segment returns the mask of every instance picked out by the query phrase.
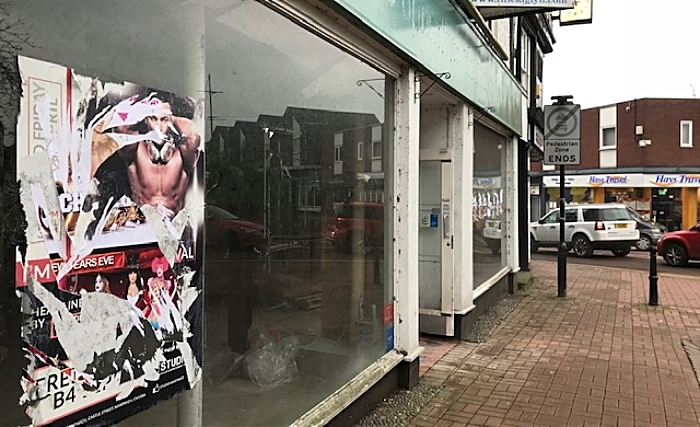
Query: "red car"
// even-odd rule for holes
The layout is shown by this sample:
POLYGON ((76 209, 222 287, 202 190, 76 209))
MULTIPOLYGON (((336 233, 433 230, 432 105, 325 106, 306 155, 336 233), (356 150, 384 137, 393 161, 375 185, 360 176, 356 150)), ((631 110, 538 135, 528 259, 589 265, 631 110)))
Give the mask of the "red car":
POLYGON ((327 228, 324 234, 338 250, 350 253, 364 245, 364 250, 382 246, 384 234, 384 204, 368 202, 338 202, 333 204, 333 216, 329 219, 327 228))
POLYGON ((206 206, 206 243, 207 247, 225 251, 237 251, 251 249, 261 243, 264 237, 264 228, 262 224, 253 221, 242 219, 231 213, 223 209, 216 206, 206 206))
POLYGON ((657 246, 658 254, 663 257, 665 262, 672 266, 683 266, 687 265, 689 260, 700 260, 700 221, 688 230, 682 230, 665 233, 659 240, 657 246))

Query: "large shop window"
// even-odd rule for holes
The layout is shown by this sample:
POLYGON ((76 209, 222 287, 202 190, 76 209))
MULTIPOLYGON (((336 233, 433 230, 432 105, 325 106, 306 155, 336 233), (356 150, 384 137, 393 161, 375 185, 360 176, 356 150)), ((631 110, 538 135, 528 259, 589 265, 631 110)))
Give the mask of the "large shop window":
MULTIPOLYGON (((23 55, 74 69, 84 76, 100 76, 100 82, 130 82, 188 98, 188 118, 200 117, 201 147, 198 176, 204 177, 205 227, 203 346, 204 425, 288 426, 388 352, 393 346, 393 317, 390 273, 385 268, 385 259, 391 252, 385 201, 393 199, 385 183, 394 136, 384 120, 393 115, 394 80, 257 2, 241 0, 174 2, 168 0, 101 2, 70 0, 50 8, 41 0, 25 0, 8 5, 12 17, 21 18, 32 43, 23 55), (371 90, 357 82, 372 82, 371 90)), ((175 425, 175 412, 155 408, 158 425, 175 425)), ((89 85, 80 88, 111 99, 113 86, 89 85)), ((173 152, 158 148, 149 153, 164 164, 173 152)), ((185 111, 174 100, 164 114, 185 111)), ((178 177, 194 175, 195 170, 183 170, 178 177)), ((88 113, 97 106, 85 104, 88 113)))
POLYGON ((505 202, 504 155, 506 138, 478 123, 475 128, 474 176, 473 181, 473 245, 474 251, 473 282, 475 288, 492 277, 506 265, 504 246, 506 242, 504 238, 504 219, 505 202))

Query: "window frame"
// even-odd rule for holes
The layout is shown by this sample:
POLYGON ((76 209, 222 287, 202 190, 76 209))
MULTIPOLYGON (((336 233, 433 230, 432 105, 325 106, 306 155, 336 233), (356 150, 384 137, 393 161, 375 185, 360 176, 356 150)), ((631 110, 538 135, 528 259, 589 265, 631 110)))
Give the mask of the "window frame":
POLYGON ((372 141, 372 159, 375 160, 382 159, 382 153, 383 147, 382 142, 383 141, 380 140, 376 141, 372 141), (379 146, 378 154, 376 154, 377 151, 375 147, 379 146))
POLYGON ((693 148, 693 124, 692 120, 681 120, 679 130, 679 140, 681 148, 693 148), (688 142, 684 144, 683 135, 683 129, 687 124, 688 130, 688 142))
POLYGON ((542 224, 558 224, 560 221, 559 210, 558 209, 552 211, 542 218, 542 224), (557 218, 555 219, 553 221, 553 218, 557 218))
POLYGON ((342 145, 338 146, 335 146, 334 149, 334 161, 337 163, 342 162, 343 158, 342 157, 342 145))
POLYGON ((527 31, 523 31, 522 35, 521 48, 520 73, 520 77, 521 83, 529 92, 529 80, 531 73, 531 61, 530 54, 532 47, 532 39, 527 31))
POLYGON ((604 126, 606 127, 601 127, 600 130, 599 150, 613 150, 617 148, 617 127, 615 126, 604 126), (609 146, 604 145, 604 135, 606 130, 610 130, 611 128, 614 132, 614 144, 609 146))
POLYGON ((297 210, 303 212, 321 212, 322 208, 322 191, 320 183, 317 181, 308 181, 300 183, 300 184, 297 190, 297 210))
POLYGON ((565 222, 570 223, 574 223, 579 222, 578 216, 578 212, 579 212, 578 208, 572 208, 568 209, 565 209, 565 222))
POLYGON ((357 144, 357 159, 358 161, 362 161, 363 159, 363 141, 358 141, 357 144))

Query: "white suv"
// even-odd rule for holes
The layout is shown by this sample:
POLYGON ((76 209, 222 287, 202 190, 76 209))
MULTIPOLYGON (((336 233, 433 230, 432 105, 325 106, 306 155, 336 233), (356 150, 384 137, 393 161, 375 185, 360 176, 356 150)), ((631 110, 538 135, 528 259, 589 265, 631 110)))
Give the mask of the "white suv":
MULTIPOLYGON (((595 249, 602 249, 611 250, 615 256, 625 256, 630 253, 631 247, 639 240, 640 236, 637 223, 623 204, 591 204, 587 205, 566 206, 565 211, 565 240, 567 247, 580 257, 590 257, 595 249)), ((537 222, 529 223, 532 252, 536 252, 539 247, 559 247, 559 208, 551 211, 537 222)))

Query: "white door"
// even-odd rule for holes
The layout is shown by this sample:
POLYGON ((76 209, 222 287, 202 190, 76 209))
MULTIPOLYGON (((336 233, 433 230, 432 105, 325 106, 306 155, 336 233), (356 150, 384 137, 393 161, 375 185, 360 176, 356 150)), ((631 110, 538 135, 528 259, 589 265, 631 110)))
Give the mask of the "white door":
POLYGON ((419 292, 420 326, 421 332, 450 336, 454 336, 453 249, 453 216, 452 165, 451 161, 428 160, 420 162, 420 180, 419 265, 419 292))
POLYGON ((546 217, 542 218, 542 222, 534 226, 536 239, 541 243, 551 244, 559 241, 559 223, 560 219, 559 210, 550 212, 546 217))

